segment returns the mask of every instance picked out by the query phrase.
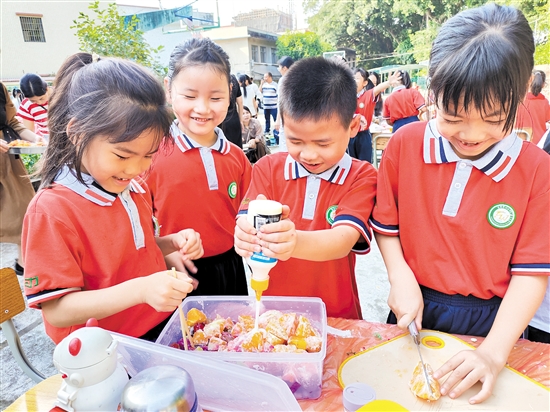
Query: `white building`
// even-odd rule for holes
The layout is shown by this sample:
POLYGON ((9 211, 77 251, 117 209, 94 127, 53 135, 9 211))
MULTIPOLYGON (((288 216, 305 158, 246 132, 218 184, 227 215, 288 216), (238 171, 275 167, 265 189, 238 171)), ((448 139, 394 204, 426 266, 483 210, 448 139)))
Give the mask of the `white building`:
POLYGON ((74 30, 69 28, 81 12, 88 13, 88 3, 77 1, 62 2, 11 0, 12 1, 0 1, 0 78, 7 83, 16 82, 27 72, 33 72, 45 77, 52 77, 65 59, 72 54, 79 51, 79 44, 74 30))
POLYGON ((229 56, 231 64, 232 73, 237 74, 247 74, 257 80, 262 79, 265 72, 270 71, 274 78, 278 79, 280 75, 277 69, 277 51, 276 46, 277 34, 251 28, 245 26, 239 27, 230 26, 204 31, 202 35, 210 38, 217 44, 223 48, 229 56))

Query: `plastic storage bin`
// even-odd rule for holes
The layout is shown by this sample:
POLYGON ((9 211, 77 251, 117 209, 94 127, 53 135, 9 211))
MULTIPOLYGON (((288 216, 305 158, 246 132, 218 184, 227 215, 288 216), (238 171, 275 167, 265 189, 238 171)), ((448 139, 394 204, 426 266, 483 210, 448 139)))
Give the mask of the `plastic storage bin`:
POLYGON ((301 409, 288 387, 279 379, 265 373, 213 359, 206 359, 196 353, 183 351, 115 333, 110 333, 119 343, 117 349, 120 363, 125 367, 131 377, 150 367, 160 365, 174 365, 183 368, 191 375, 200 406, 204 409, 214 411, 300 411, 301 409))
MULTIPOLYGON (((314 327, 321 333, 323 344, 320 352, 299 354, 293 353, 260 353, 238 352, 192 352, 206 359, 221 360, 241 365, 256 370, 268 373, 282 379, 290 388, 296 399, 317 399, 321 394, 323 370, 323 362, 326 355, 327 344, 326 331, 327 322, 325 304, 321 299, 305 297, 276 297, 266 296, 261 299, 262 307, 260 313, 269 310, 279 310, 283 312, 293 312, 307 316, 314 327)), ((187 298, 183 301, 182 308, 185 315, 192 308, 196 308, 204 312, 209 319, 214 319, 218 314, 223 317, 230 317, 236 321, 239 315, 255 316, 256 301, 254 297, 242 296, 201 296, 187 298)), ((179 316, 176 311, 159 336, 156 343, 168 346, 182 338, 179 316)))

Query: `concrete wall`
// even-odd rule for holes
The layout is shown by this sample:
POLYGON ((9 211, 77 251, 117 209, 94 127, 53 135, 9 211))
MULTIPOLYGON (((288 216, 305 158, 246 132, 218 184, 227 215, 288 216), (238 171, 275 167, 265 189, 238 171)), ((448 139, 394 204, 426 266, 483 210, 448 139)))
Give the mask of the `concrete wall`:
POLYGON ((4 80, 17 80, 24 74, 28 72, 35 72, 46 77, 54 74, 65 59, 70 55, 80 50, 75 30, 69 28, 81 12, 88 13, 88 2, 72 1, 68 2, 32 1, 13 0, 0 2, 0 78, 4 80), (19 13, 27 14, 31 17, 41 17, 46 42, 24 42, 19 13))

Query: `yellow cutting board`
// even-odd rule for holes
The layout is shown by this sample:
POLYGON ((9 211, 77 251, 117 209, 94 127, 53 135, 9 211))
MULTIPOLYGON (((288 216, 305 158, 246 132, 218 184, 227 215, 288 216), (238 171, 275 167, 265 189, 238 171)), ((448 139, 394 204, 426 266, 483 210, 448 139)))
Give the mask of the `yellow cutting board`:
MULTIPOLYGON (((375 389, 377 399, 394 401, 411 411, 486 410, 502 410, 524 411, 535 410, 550 411, 550 390, 544 386, 511 368, 506 367, 500 373, 490 398, 478 405, 470 405, 467 400, 482 389, 480 381, 455 400, 443 395, 438 401, 429 402, 418 398, 409 390, 409 384, 414 368, 419 362, 418 352, 410 335, 406 334, 359 353, 345 360, 339 368, 339 382, 342 387, 355 382, 361 382, 369 385, 375 389)), ((424 361, 432 366, 434 372, 455 354, 463 350, 473 350, 474 348, 462 340, 448 334, 424 329, 420 333, 421 341, 420 348, 424 361)))

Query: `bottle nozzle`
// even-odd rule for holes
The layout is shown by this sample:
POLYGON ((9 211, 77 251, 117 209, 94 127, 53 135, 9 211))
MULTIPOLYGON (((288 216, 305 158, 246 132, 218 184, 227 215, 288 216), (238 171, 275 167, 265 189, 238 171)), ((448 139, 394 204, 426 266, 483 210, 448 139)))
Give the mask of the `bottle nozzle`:
POLYGON ((256 293, 256 299, 259 301, 261 298, 263 292, 268 289, 269 283, 269 277, 265 278, 267 279, 258 280, 253 277, 252 276, 251 283, 251 287, 256 293))

